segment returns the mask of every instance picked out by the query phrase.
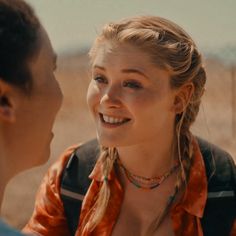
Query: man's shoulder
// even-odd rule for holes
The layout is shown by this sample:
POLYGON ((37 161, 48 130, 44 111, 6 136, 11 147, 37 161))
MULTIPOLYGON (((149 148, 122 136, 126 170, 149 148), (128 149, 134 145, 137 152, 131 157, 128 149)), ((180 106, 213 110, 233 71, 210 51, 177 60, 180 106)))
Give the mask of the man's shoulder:
POLYGON ((6 224, 1 220, 0 221, 0 236, 23 236, 23 234, 16 230, 12 228, 6 224))

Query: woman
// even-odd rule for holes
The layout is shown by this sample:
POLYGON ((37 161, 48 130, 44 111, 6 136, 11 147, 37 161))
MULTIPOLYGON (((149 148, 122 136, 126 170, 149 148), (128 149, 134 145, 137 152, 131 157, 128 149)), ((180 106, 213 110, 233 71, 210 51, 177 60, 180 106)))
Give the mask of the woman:
MULTIPOLYGON (((202 59, 194 42, 186 32, 174 23, 160 17, 144 16, 124 20, 120 22, 106 25, 101 34, 97 38, 90 52, 92 68, 92 78, 89 86, 87 100, 96 124, 98 141, 101 146, 100 155, 90 177, 92 181, 83 201, 79 222, 75 235, 110 235, 114 236, 123 235, 203 235, 201 220, 206 206, 207 194, 207 176, 201 151, 197 139, 190 133, 190 127, 197 115, 206 80, 206 75, 202 63, 202 59)), ((63 171, 73 168, 77 164, 70 157, 71 153, 77 152, 73 146, 62 157, 49 171, 43 182, 39 192, 33 216, 25 228, 26 232, 37 232, 42 235, 70 235, 67 224, 62 201, 60 195, 61 180, 63 171)), ((82 174, 75 167, 74 179, 82 174)), ((84 167, 89 168, 88 164, 85 159, 84 167)), ((232 225, 232 221, 229 229, 233 232, 232 225)), ((231 164, 234 172, 235 165, 231 164)))
MULTIPOLYGON (((44 163, 48 160, 50 152, 50 144, 53 137, 52 128, 55 117, 61 105, 62 99, 62 94, 57 81, 55 79, 54 73, 56 66, 56 58, 47 34, 30 6, 23 1, 19 0, 0 0, 0 204, 1 204, 5 188, 9 180, 18 173, 22 171, 44 163)), ((0 235, 14 235, 14 231, 11 232, 0 222, 0 235)))

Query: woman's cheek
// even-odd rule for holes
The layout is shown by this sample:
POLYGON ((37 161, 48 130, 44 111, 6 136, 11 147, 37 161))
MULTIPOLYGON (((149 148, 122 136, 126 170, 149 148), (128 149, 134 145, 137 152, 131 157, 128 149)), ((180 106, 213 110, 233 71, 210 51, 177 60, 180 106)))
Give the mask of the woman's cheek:
POLYGON ((90 110, 93 110, 93 108, 98 102, 99 104, 100 96, 100 91, 98 87, 98 86, 95 85, 91 82, 88 89, 87 94, 87 100, 88 108, 89 106, 90 110))

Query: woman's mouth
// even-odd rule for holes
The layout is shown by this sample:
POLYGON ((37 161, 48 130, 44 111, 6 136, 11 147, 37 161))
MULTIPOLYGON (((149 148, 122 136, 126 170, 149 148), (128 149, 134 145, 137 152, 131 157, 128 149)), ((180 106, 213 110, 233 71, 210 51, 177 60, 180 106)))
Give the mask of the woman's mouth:
POLYGON ((130 121, 132 119, 126 118, 116 117, 107 115, 100 113, 99 112, 100 119, 102 122, 102 123, 110 125, 115 125, 113 126, 121 125, 130 121))

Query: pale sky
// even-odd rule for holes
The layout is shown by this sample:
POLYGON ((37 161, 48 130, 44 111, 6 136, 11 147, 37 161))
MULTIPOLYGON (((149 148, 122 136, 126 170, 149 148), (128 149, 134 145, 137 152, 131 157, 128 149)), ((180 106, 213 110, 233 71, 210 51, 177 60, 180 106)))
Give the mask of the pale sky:
POLYGON ((60 53, 68 50, 72 50, 90 46, 99 30, 103 24, 111 21, 118 20, 125 17, 137 15, 145 15, 145 14, 161 16, 172 20, 183 27, 194 39, 200 48, 207 50, 213 50, 217 48, 222 48, 228 45, 236 46, 236 0, 26 0, 33 6, 40 18, 43 24, 48 32, 55 50, 60 53))

